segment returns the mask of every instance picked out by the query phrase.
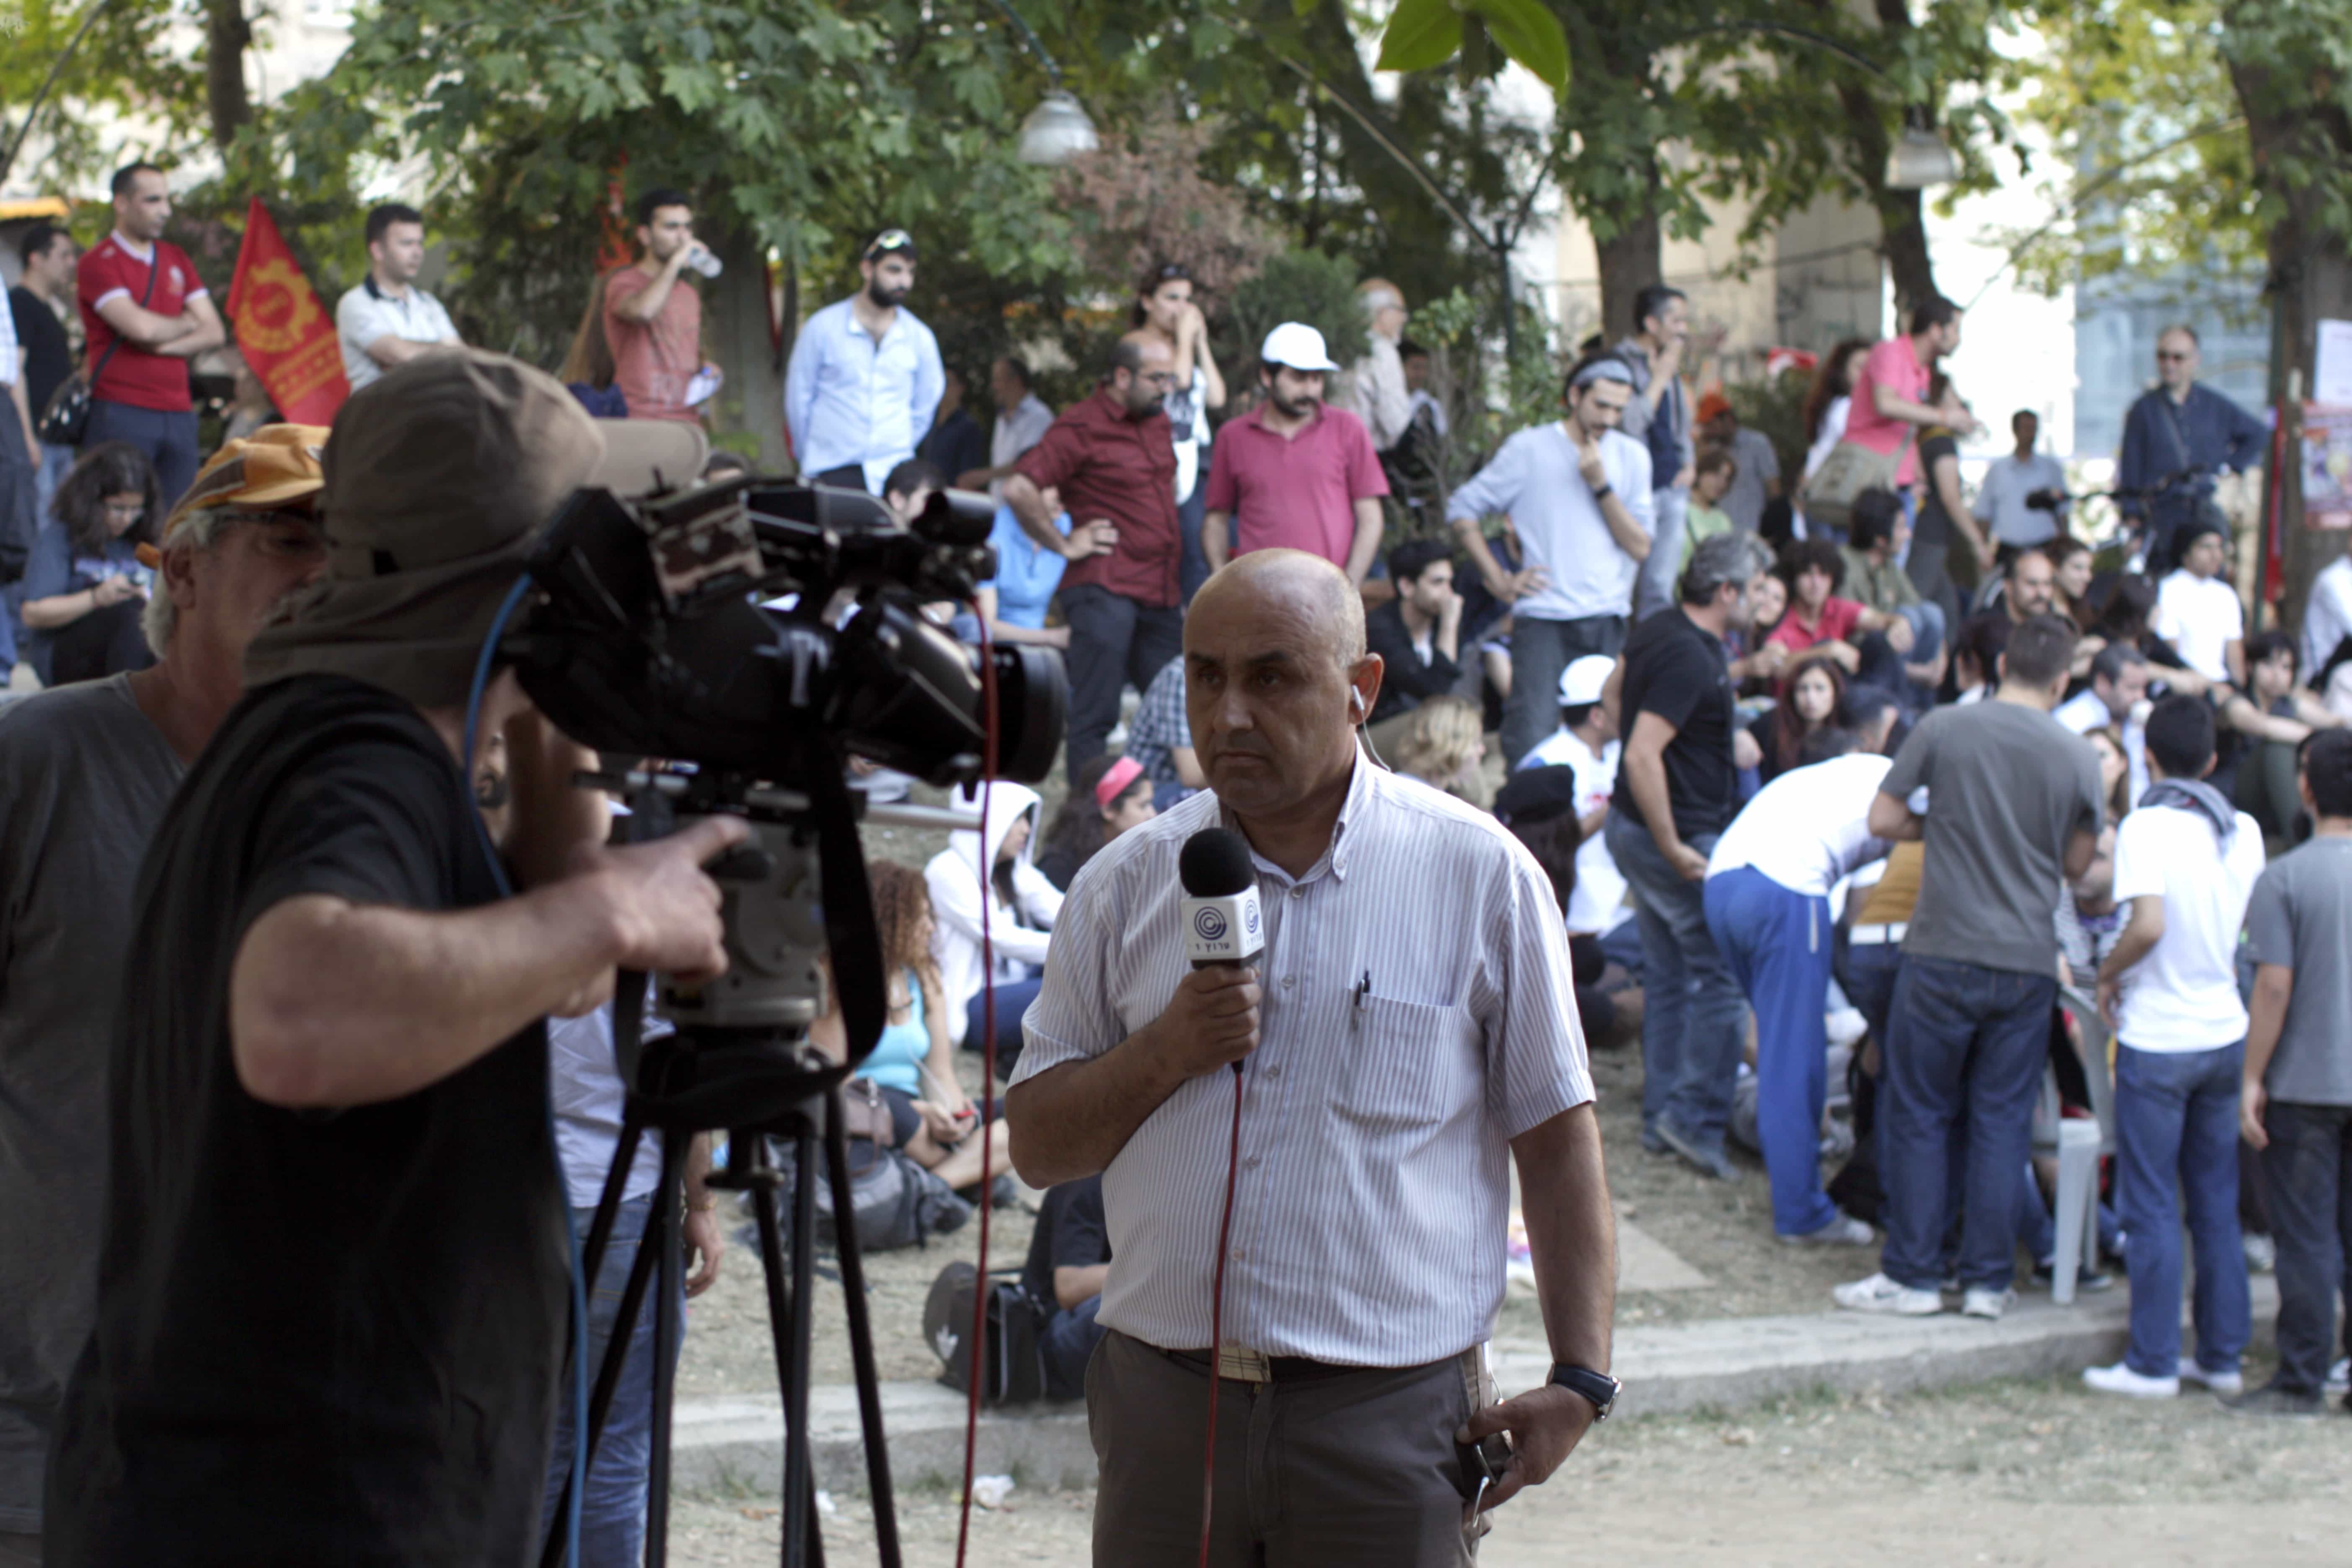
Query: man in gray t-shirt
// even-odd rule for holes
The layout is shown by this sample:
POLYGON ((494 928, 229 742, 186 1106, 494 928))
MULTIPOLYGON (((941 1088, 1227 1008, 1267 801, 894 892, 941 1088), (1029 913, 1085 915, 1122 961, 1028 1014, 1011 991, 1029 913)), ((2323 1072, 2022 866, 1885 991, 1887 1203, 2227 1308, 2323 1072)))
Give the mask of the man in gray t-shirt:
POLYGON ((1966 1125, 1959 1268, 1966 1314, 1998 1319, 2011 1296, 2017 1210, 2056 991, 2055 910, 2062 880, 2081 877, 2095 858, 2102 810, 2097 762, 2090 745, 2049 717, 2066 688, 2075 634, 2061 618, 2042 615, 2013 632, 1993 700, 1930 712, 1900 750, 1869 815, 1870 832, 1891 840, 1925 838, 1921 890, 1904 945, 1905 962, 1892 1002, 1879 1094, 1887 1232, 1879 1275, 1836 1289, 1838 1305, 1859 1310, 1920 1316, 1940 1310, 1951 1142, 1966 1125))
POLYGON ((2352 949, 2352 731, 2320 731, 2303 757, 2300 795, 2318 825, 2313 839, 2271 864, 2255 883, 2246 918, 2247 948, 2257 966, 2242 1084, 2242 1132, 2261 1153, 2277 1255, 2279 1366, 2270 1386, 2245 1394, 2237 1407, 2263 1414, 2310 1414, 2320 1408, 2324 1378, 2335 1342, 2335 1299, 2352 1269, 2352 1215, 2344 1194, 2352 1190, 2352 976, 2346 961, 2352 949))
POLYGON ((317 429, 277 425, 225 446, 204 468, 164 526, 162 564, 144 625, 160 659, 148 669, 40 693, 0 712, 0 1563, 39 1563, 46 1457, 64 1384, 93 1328, 107 1153, 107 1058, 142 859, 186 769, 241 693, 244 647, 279 599, 320 572, 326 558, 312 510, 320 472, 317 429))

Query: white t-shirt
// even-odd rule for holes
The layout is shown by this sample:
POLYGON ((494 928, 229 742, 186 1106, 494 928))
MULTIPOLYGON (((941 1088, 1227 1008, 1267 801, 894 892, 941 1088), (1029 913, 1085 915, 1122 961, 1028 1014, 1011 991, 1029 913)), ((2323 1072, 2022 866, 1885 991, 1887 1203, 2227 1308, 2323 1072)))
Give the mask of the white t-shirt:
POLYGON ((370 279, 346 291, 337 306, 336 321, 348 384, 354 393, 383 375, 385 368, 366 353, 367 346, 386 335, 415 342, 456 342, 459 337, 445 309, 432 295, 412 285, 403 298, 395 299, 378 290, 370 279))
POLYGON ((2200 579, 2182 568, 2163 578, 2150 628, 2172 645, 2190 668, 2212 680, 2231 680, 2225 651, 2228 643, 2243 637, 2243 610, 2234 587, 2219 576, 2200 579))
MULTIPOLYGON (((1615 866, 1602 834, 1595 831, 1581 842, 1575 858, 1577 879, 1567 914, 1567 929, 1575 933, 1605 933, 1632 915, 1626 904, 1627 882, 1615 866)), ((1572 731, 1562 728, 1529 752, 1518 767, 1567 766, 1575 772, 1575 811, 1580 819, 1598 810, 1611 799, 1620 763, 1622 745, 1616 741, 1606 742, 1598 754, 1572 731)))
POLYGON ((2352 634, 2352 557, 2340 557, 2320 572, 2313 583, 2305 606, 2302 627, 2302 679, 2309 679, 2317 674, 2342 638, 2352 634))
POLYGON ((1892 758, 1874 753, 1852 753, 1780 774, 1752 798, 1720 837, 1708 860, 1709 878, 1748 866, 1792 892, 1826 899, 1833 886, 1861 864, 1883 856, 1890 846, 1867 831, 1869 808, 1892 764, 1892 758))
POLYGON ((2237 1043, 2248 1033, 2249 1016, 2237 990, 2234 958, 2252 890, 2266 864, 2261 829, 2252 817, 2240 811, 2226 856, 2207 816, 2168 805, 2135 809, 2118 826, 2115 848, 2114 897, 2119 901, 2154 894, 2164 899, 2165 930, 2150 952, 2123 976, 2116 1034, 2123 1044, 2149 1052, 2178 1052, 2211 1049, 2237 1043))

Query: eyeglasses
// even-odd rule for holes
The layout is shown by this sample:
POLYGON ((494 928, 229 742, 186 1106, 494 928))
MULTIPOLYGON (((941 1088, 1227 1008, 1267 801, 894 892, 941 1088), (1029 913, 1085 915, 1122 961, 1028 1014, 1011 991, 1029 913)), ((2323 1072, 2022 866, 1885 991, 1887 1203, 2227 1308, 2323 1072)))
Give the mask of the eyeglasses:
POLYGON ((1157 269, 1154 275, 1156 280, 1162 281, 1181 279, 1189 280, 1191 276, 1188 268, 1181 264, 1171 263, 1162 266, 1157 269))

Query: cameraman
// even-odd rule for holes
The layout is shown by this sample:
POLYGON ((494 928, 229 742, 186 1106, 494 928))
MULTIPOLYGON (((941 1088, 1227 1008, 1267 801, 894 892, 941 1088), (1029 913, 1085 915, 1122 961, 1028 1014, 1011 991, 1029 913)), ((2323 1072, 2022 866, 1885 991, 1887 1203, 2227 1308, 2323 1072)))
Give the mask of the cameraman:
POLYGON ((110 1071, 110 1153, 96 1328, 65 1394, 49 1478, 47 1547, 53 1563, 521 1562, 533 1548, 567 1329, 566 1210, 551 1143, 544 1016, 594 1007, 616 965, 696 976, 723 968, 719 892, 698 864, 744 836, 740 823, 709 821, 657 844, 608 850, 603 797, 568 786, 587 754, 552 731, 501 669, 482 697, 478 735, 503 731, 512 767, 511 868, 523 893, 503 899, 461 757, 473 664, 539 527, 596 466, 603 443, 583 411, 552 378, 500 355, 455 348, 398 367, 350 399, 333 427, 322 496, 329 567, 248 648, 246 694, 189 773, 142 868, 110 1071))

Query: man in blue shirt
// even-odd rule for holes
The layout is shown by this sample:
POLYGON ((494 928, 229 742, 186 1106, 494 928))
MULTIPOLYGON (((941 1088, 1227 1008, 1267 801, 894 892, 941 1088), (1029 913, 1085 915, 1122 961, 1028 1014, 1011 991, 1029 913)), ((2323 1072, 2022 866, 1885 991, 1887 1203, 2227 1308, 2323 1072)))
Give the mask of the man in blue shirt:
POLYGON ((2175 541, 2186 522, 2209 514, 2221 521, 2212 496, 2214 471, 2222 468, 2242 472, 2261 460, 2269 431, 2263 422, 2221 394, 2197 384, 2201 354, 2196 331, 2187 324, 2176 324, 2160 332, 2156 347, 2159 385, 2135 401, 2126 418, 2117 483, 2124 491, 2150 490, 2167 479, 2190 469, 2197 472, 2153 496, 2127 496, 2119 502, 2124 517, 2146 525, 2147 574, 2158 579, 2175 566, 2175 541))
POLYGON ((891 468, 912 455, 929 429, 946 382, 940 354, 933 332, 902 304, 915 279, 916 246, 907 230, 885 229, 865 249, 859 266, 864 286, 858 293, 815 311, 801 328, 788 366, 784 392, 785 412, 801 474, 819 481, 878 492, 891 468))

